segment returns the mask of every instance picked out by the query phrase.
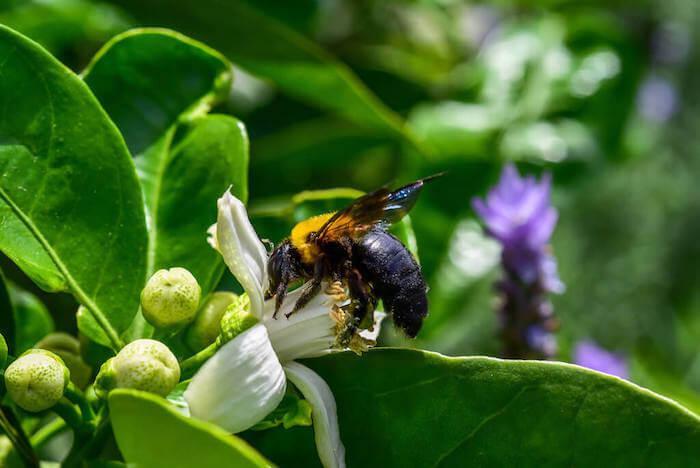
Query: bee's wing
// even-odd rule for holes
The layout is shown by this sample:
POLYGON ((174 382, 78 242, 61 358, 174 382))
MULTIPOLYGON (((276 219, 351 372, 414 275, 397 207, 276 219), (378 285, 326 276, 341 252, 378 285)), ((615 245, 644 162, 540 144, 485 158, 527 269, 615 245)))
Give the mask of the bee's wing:
POLYGON ((414 205, 424 183, 443 174, 437 174, 414 182, 391 192, 386 186, 372 192, 357 199, 345 208, 339 211, 326 222, 312 238, 317 242, 324 242, 333 240, 344 234, 352 236, 362 235, 375 226, 387 227, 403 218, 414 205))

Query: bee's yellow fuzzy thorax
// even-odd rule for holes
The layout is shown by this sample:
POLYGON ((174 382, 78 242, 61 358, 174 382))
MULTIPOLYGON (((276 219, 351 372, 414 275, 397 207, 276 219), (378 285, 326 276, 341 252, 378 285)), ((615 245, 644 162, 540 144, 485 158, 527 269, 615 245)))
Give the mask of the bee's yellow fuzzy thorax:
POLYGON ((300 222, 292 229, 290 239, 293 246, 298 250, 303 262, 307 264, 314 264, 318 258, 320 251, 317 246, 308 242, 308 236, 311 232, 318 231, 335 213, 326 214, 315 216, 300 222))

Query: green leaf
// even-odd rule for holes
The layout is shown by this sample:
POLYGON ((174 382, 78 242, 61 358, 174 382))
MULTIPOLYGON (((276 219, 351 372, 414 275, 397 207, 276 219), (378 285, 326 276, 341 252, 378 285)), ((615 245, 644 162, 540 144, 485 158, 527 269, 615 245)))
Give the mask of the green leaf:
MULTIPOLYGON (((348 467, 462 466, 691 466, 700 456, 700 418, 672 401, 622 380, 567 364, 529 361, 507 361, 484 357, 451 358, 428 352, 398 349, 376 349, 360 357, 345 353, 304 361, 328 382, 334 393, 337 404, 341 437, 346 449, 348 467)), ((244 437, 273 461, 283 466, 307 466, 316 459, 309 428, 297 428, 287 431, 277 428, 262 432, 247 432, 244 437)))
MULTIPOLYGON (((231 67, 227 60, 217 52, 204 45, 175 32, 163 29, 144 28, 131 30, 115 37, 98 52, 82 75, 84 79, 110 117, 120 130, 132 154, 137 157, 160 140, 171 127, 186 113, 206 112, 210 106, 227 98, 232 80, 231 67)), ((159 160, 149 161, 156 167, 159 160)))
POLYGON ((154 468, 162 467, 167 468, 207 466, 261 467, 272 465, 251 447, 236 436, 230 435, 216 425, 191 419, 180 414, 161 398, 148 393, 132 390, 119 389, 111 392, 109 396, 109 404, 115 438, 125 460, 130 466, 154 468))
POLYGON ((282 90, 292 96, 344 116, 349 119, 383 134, 395 136, 416 147, 415 139, 406 131, 400 118, 383 104, 352 72, 349 68, 297 32, 250 6, 245 1, 235 0, 223 2, 216 0, 203 0, 195 3, 181 0, 165 3, 161 0, 116 0, 112 2, 124 7, 140 21, 174 28, 214 46, 234 62, 254 74, 272 81, 282 90))
POLYGON ((211 49, 186 37, 171 31, 155 29, 141 29, 128 32, 114 39, 99 52, 85 73, 85 80, 122 132, 134 156, 143 187, 149 219, 148 275, 161 268, 186 267, 197 279, 205 296, 211 291, 223 272, 223 264, 218 253, 206 243, 206 229, 216 221, 216 201, 230 185, 233 194, 245 201, 247 197, 248 141, 243 123, 231 117, 222 115, 205 115, 210 107, 228 96, 231 83, 231 66, 226 59, 211 49))
POLYGON ((70 290, 79 302, 86 306, 108 335, 113 347, 120 347, 119 333, 128 326, 138 307, 138 294, 145 280, 145 254, 147 241, 142 197, 132 161, 119 133, 83 82, 35 43, 5 27, 0 27, 0 62, 4 66, 0 84, 0 95, 4 96, 0 108, 0 219, 3 225, 0 235, 0 249, 40 286, 50 291, 70 290))
POLYGON ((198 118, 181 127, 170 147, 163 165, 158 196, 157 218, 152 234, 155 238, 152 251, 154 270, 175 266, 187 268, 197 279, 204 295, 208 294, 217 283, 224 269, 220 254, 207 243, 207 229, 217 221, 216 200, 230 187, 233 194, 244 202, 247 198, 248 140, 244 125, 233 117, 217 114, 198 118))
POLYGON ((15 337, 15 347, 11 348, 14 355, 18 356, 35 345, 39 341, 55 329, 53 319, 45 305, 33 294, 18 287, 10 283, 8 286, 11 300, 14 307, 15 337))

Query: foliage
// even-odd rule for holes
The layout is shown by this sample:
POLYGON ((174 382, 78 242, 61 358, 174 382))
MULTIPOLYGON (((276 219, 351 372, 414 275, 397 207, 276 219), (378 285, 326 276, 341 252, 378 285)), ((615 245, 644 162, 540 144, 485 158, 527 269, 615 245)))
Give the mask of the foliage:
POLYGON ((222 342, 194 351, 183 338, 184 328, 156 329, 144 319, 138 297, 155 271, 177 267, 188 269, 201 289, 201 305, 215 291, 242 291, 207 238, 207 229, 217 221, 217 200, 227 189, 245 204, 259 236, 279 243, 297 221, 342 207, 350 200, 382 185, 403 183, 445 170, 449 173, 425 188, 411 215, 391 229, 418 258, 429 286, 430 313, 417 340, 408 340, 385 321, 377 348, 359 357, 347 352, 302 361, 326 381, 334 397, 348 466, 413 466, 570 465, 690 466, 700 455, 700 393, 700 252, 697 241, 700 213, 696 192, 698 94, 694 81, 700 62, 696 34, 700 13, 690 0, 641 3, 507 2, 303 1, 291 6, 276 1, 34 0, 5 2, 0 8, 0 309, 0 358, 8 350, 7 367, 29 349, 73 334, 66 367, 80 370, 82 384, 66 383, 62 400, 37 415, 21 409, 2 386, 0 464, 37 466, 39 458, 72 466, 270 466, 319 465, 311 401, 289 382, 279 407, 251 429, 237 435, 189 416, 184 393, 192 375, 222 342), (577 343, 590 340, 626 359, 628 381, 564 363, 447 356, 499 355, 495 301, 501 249, 482 229, 468 201, 485 195, 506 162, 516 162, 522 174, 552 173, 552 202, 560 216, 545 256, 555 258, 566 292, 551 299, 558 322, 556 360, 570 362, 577 343), (127 343, 150 337, 165 344, 182 366, 181 381, 166 398, 125 387, 95 394, 94 377, 127 343), (72 445, 56 437, 68 426, 73 431, 72 445), (60 447, 57 454, 44 448, 50 441, 60 447))

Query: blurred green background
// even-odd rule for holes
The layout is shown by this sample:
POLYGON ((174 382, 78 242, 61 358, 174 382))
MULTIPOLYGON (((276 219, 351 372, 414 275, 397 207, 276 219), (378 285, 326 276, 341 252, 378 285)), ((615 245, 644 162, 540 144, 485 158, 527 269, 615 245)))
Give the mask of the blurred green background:
MULTIPOLYGON (((383 344, 416 346, 449 354, 495 354, 497 350, 494 279, 498 277, 498 246, 484 236, 468 202, 495 182, 505 161, 515 161, 522 172, 552 171, 554 183, 553 201, 561 216, 552 245, 567 292, 552 299, 562 327, 558 335, 561 360, 569 360, 576 341, 589 338, 610 350, 623 352, 629 359, 632 381, 661 392, 698 411, 700 407, 700 196, 696 180, 700 173, 700 88, 696 85, 700 62, 700 5, 696 0, 634 1, 499 1, 467 3, 449 0, 399 1, 348 0, 258 1, 229 0, 248 27, 237 28, 237 17, 214 18, 210 34, 204 13, 186 33, 214 47, 238 65, 229 102, 215 111, 233 114, 246 123, 251 143, 249 208, 260 235, 278 242, 296 220, 344 205, 349 199, 316 200, 299 192, 340 187, 368 191, 386 183, 403 183, 445 170, 450 173, 426 188, 410 216, 422 266, 430 286, 430 315, 418 340, 408 343, 390 329, 382 333, 383 344), (290 73, 301 72, 314 59, 333 72, 309 82, 289 82, 290 73), (356 94, 330 93, 338 76, 356 94)), ((108 3, 79 0, 1 0, 0 21, 39 42, 73 70, 81 72, 95 52, 115 34, 142 25, 176 26, 182 22, 177 10, 158 12, 159 1, 143 8, 127 0, 108 3)), ((13 282, 36 293, 47 306, 58 329, 75 332, 75 303, 69 295, 44 294, 4 258, 1 267, 13 282)), ((220 287, 235 288, 228 274, 220 287)))

